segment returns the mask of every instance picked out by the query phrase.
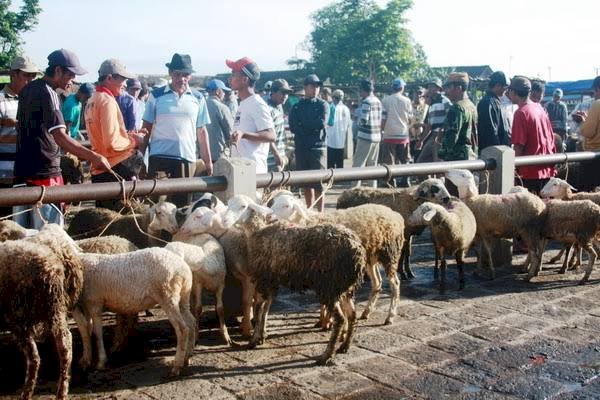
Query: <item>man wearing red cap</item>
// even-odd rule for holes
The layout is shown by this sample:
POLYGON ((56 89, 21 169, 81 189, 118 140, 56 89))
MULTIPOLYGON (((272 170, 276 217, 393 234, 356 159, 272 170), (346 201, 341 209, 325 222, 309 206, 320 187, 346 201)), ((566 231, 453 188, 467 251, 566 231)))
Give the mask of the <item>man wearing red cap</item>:
POLYGON ((233 70, 229 80, 231 90, 237 90, 240 101, 239 107, 234 119, 234 127, 231 136, 232 147, 231 152, 232 156, 246 158, 256 162, 256 173, 267 173, 267 159, 269 152, 269 143, 274 142, 276 138, 273 121, 270 112, 269 107, 261 97, 254 92, 255 83, 260 77, 260 71, 256 63, 247 57, 235 61, 227 60, 226 65, 233 70))

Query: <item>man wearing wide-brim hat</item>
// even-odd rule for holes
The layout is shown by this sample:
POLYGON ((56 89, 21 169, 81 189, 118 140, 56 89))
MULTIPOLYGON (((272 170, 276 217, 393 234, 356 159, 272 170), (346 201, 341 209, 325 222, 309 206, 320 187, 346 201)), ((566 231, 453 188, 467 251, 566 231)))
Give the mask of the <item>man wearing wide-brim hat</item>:
POLYGON ((441 130, 442 130, 446 115, 451 105, 451 101, 443 94, 442 82, 439 78, 435 78, 426 84, 426 95, 429 106, 422 133, 420 138, 415 146, 420 152, 417 163, 439 161, 438 152, 439 148, 438 141, 441 136, 441 130))
POLYGON ((477 112, 475 106, 468 97, 467 92, 469 82, 469 78, 467 74, 462 72, 450 73, 444 86, 446 94, 453 104, 448 111, 445 119, 441 144, 438 154, 441 159, 445 161, 465 160, 476 158, 476 130, 477 112))
MULTIPOLYGON (((171 79, 171 83, 153 90, 147 102, 143 118, 143 127, 150 132, 146 137, 146 143, 149 147, 149 158, 148 175, 152 178, 165 177, 177 178, 194 176, 197 155, 196 150, 199 144, 200 155, 206 166, 208 175, 212 175, 213 168, 206 126, 210 123, 208 111, 204 97, 198 92, 192 90, 188 85, 193 71, 191 57, 185 54, 174 53, 171 62, 166 64, 171 79)), ((167 199, 179 206, 183 206, 191 202, 191 194, 185 194, 168 195, 167 199)))

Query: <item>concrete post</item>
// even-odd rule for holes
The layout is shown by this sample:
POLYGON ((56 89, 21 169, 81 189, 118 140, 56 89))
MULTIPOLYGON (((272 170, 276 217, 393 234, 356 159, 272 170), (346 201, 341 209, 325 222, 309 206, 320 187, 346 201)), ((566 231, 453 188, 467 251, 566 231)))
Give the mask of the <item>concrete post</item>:
POLYGON ((214 165, 213 176, 224 176, 227 181, 227 190, 215 193, 225 204, 228 199, 235 195, 242 194, 250 196, 252 198, 256 198, 256 169, 255 162, 249 159, 237 158, 226 159, 221 157, 214 165))
MULTIPOLYGON (((479 175, 484 179, 480 179, 480 193, 484 193, 497 194, 507 194, 514 185, 515 158, 515 154, 513 149, 507 146, 492 146, 484 149, 481 154, 480 159, 494 159, 496 162, 496 169, 492 171, 484 171, 479 175)), ((511 267, 512 263, 512 239, 497 239, 492 242, 492 259, 496 267, 505 266, 511 267)), ((483 251, 482 246, 479 251, 483 251)))

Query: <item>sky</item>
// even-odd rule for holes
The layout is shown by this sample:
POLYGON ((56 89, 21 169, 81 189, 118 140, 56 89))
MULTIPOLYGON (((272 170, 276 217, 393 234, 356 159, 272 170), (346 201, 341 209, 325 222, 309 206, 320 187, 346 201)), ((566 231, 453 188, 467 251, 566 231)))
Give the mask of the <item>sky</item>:
MULTIPOLYGON (((75 51, 84 67, 91 72, 80 80, 95 80, 100 63, 106 58, 118 58, 135 74, 167 74, 165 64, 175 52, 190 54, 196 71, 199 75, 211 75, 227 71, 224 60, 248 56, 254 59, 263 70, 287 69, 286 60, 294 56, 309 58, 302 44, 307 39, 311 29, 310 14, 329 4, 330 0, 87 0, 41 0, 42 11, 36 30, 24 34, 24 52, 41 67, 47 66, 46 57, 51 51, 62 47, 75 51)), ((406 16, 415 40, 422 45, 431 66, 489 65, 495 70, 499 69, 510 75, 519 74, 555 81, 590 79, 600 73, 600 51, 594 30, 600 10, 600 0, 561 1, 531 0, 414 0, 414 5, 406 16)), ((387 0, 377 0, 382 6, 387 0)))

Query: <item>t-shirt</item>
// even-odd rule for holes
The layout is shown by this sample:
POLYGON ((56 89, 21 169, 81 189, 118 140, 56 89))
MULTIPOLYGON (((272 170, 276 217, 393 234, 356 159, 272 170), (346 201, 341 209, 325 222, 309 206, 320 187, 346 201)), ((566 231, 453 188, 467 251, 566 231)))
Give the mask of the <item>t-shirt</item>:
POLYGON ((197 95, 188 88, 180 97, 167 86, 156 89, 151 93, 147 102, 143 120, 153 125, 150 140, 149 156, 182 160, 194 163, 197 159, 197 137, 196 133, 197 129, 206 126, 211 122, 206 105, 206 101, 202 95, 197 95))
POLYGON ((20 182, 30 178, 46 178, 61 176, 60 163, 60 154, 59 147, 54 140, 52 133, 58 129, 66 127, 60 107, 59 95, 42 79, 36 79, 24 87, 19 95, 19 106, 17 116, 18 123, 17 150, 15 164, 15 176, 20 182))
MULTIPOLYGON (((512 144, 524 146, 524 155, 534 155, 551 154, 555 153, 555 147, 554 136, 551 124, 547 114, 540 104, 529 101, 518 108, 514 115, 512 130, 512 144)), ((525 179, 543 179, 553 177, 556 170, 551 166, 545 166, 523 166, 518 168, 518 172, 521 177, 525 179)))
POLYGON ((343 103, 339 102, 335 107, 335 111, 333 117, 333 126, 328 127, 327 132, 327 146, 331 148, 340 149, 344 149, 348 132, 351 127, 352 121, 350 110, 343 103))
POLYGON ((79 136, 80 118, 82 105, 75 94, 70 94, 65 100, 62 107, 62 111, 64 118, 65 122, 70 122, 69 133, 72 138, 77 139, 79 136))
POLYGON ((382 99, 383 114, 382 118, 386 121, 383 136, 383 140, 387 142, 393 142, 399 144, 409 142, 409 126, 412 115, 412 104, 410 100, 401 93, 395 93, 382 99))
MULTIPOLYGON (((119 107, 113 95, 105 92, 99 88, 88 101, 85 111, 85 117, 86 125, 91 146, 94 151, 106 157, 112 167, 120 163, 130 157, 135 151, 135 141, 128 136, 119 107)), ((91 173, 95 175, 105 172, 98 169, 92 169, 91 173)))
POLYGON ((580 126, 580 134, 584 137, 583 146, 585 151, 600 151, 600 100, 595 100, 590 107, 587 118, 580 126))
MULTIPOLYGON (((276 137, 275 142, 275 146, 280 155, 285 155, 286 147, 285 129, 285 125, 283 109, 282 105, 275 105, 269 98, 267 102, 269 106, 274 125, 274 128, 276 137)), ((274 154, 270 149, 267 160, 268 170, 271 171, 276 168, 276 164, 274 154)))
POLYGON ((13 93, 7 84, 0 92, 0 183, 11 185, 13 181, 14 161, 15 157, 17 136, 15 125, 18 106, 18 99, 17 95, 13 93))
MULTIPOLYGON (((271 115, 269 107, 259 95, 253 94, 240 102, 237 112, 234 119, 234 131, 238 131, 256 133, 268 129, 274 129, 274 124, 271 115)), ((269 143, 252 141, 242 138, 238 145, 231 148, 231 156, 236 157, 247 158, 255 161, 256 165, 256 173, 267 173, 267 159, 269 151, 269 143)))
POLYGON ((133 96, 126 92, 125 92, 116 97, 116 100, 121 111, 126 129, 128 131, 132 131, 136 129, 136 100, 133 96))
POLYGON ((217 96, 210 96, 207 101, 207 107, 211 122, 207 127, 208 136, 210 145, 211 157, 213 161, 219 160, 228 144, 233 126, 233 118, 230 110, 217 96))
POLYGON ((372 142, 377 143, 381 141, 382 104, 380 100, 375 96, 371 94, 362 100, 360 106, 360 111, 358 133, 358 138, 372 142))

